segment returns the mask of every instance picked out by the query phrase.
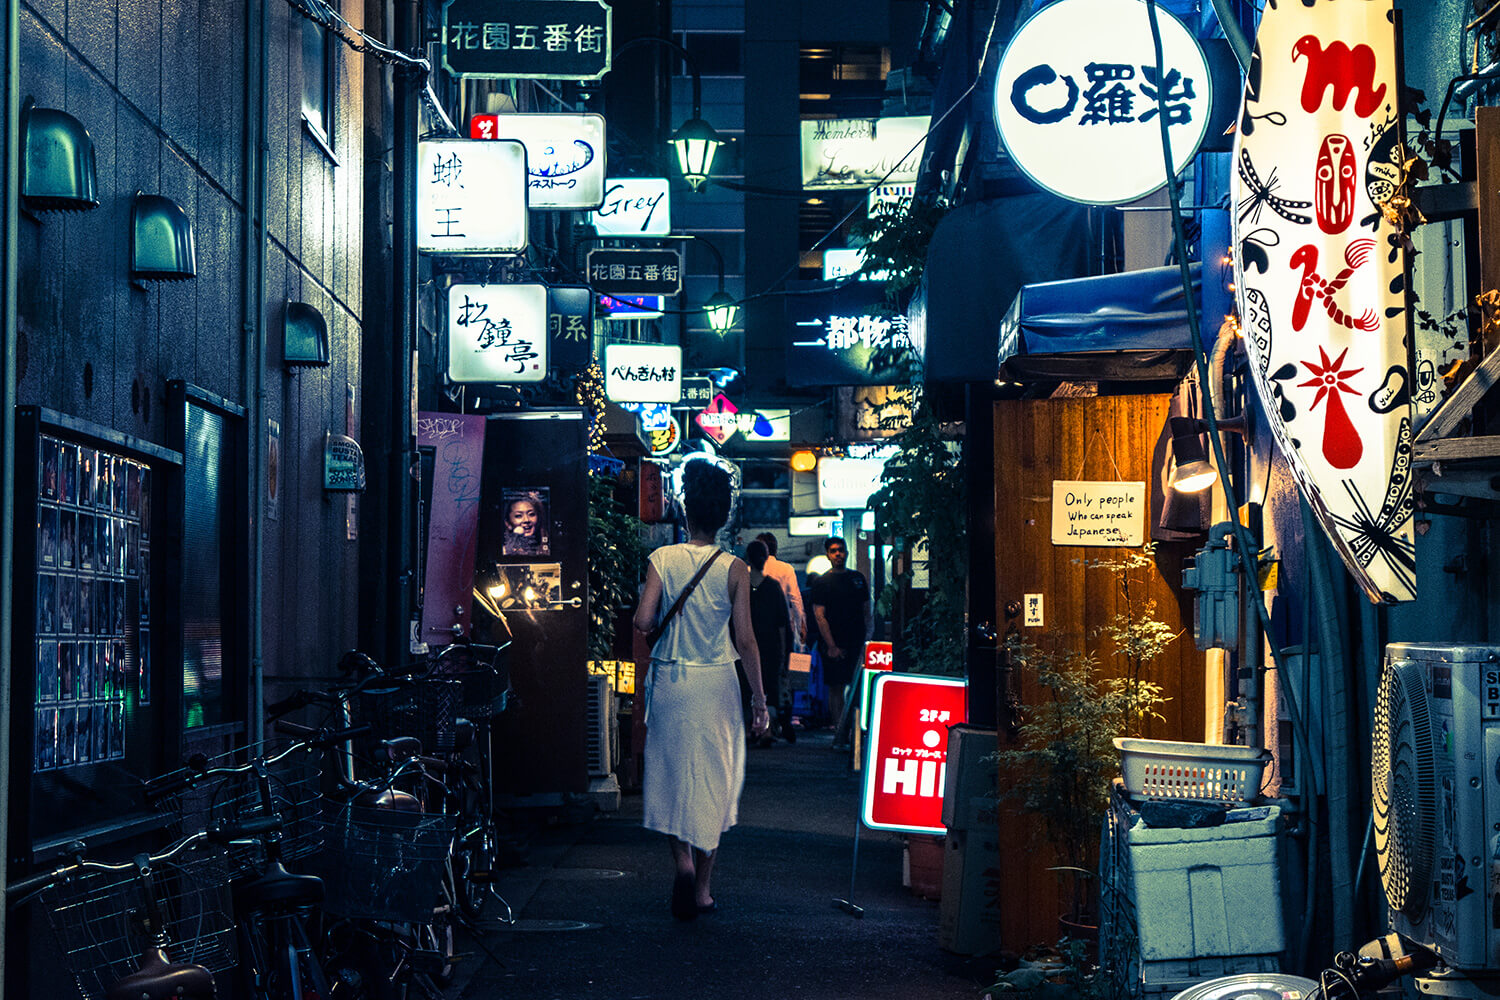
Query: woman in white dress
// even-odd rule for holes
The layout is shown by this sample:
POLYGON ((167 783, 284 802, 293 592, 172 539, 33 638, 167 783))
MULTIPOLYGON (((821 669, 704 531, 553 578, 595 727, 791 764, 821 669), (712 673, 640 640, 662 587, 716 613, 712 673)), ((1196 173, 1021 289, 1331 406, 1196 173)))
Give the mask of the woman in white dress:
MULTIPOLYGON (((675 870, 670 910, 678 920, 691 920, 715 909, 710 882, 720 835, 734 825, 744 777, 746 740, 735 659, 740 659, 751 685, 752 731, 757 738, 770 727, 749 606, 749 571, 742 560, 723 553, 708 569, 656 643, 646 684, 646 742, 643 773, 643 826, 668 834, 675 870)), ((648 632, 718 549, 715 535, 728 519, 732 502, 730 474, 707 460, 692 460, 683 467, 683 501, 690 541, 662 547, 651 554, 644 589, 633 623, 638 630, 648 632)))

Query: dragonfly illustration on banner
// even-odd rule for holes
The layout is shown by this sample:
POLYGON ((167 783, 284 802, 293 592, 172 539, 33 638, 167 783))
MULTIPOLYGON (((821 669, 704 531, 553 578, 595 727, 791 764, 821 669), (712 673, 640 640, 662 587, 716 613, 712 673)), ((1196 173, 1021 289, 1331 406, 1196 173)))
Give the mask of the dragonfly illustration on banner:
POLYGON ((1401 602, 1415 598, 1410 406, 1404 264, 1398 233, 1382 209, 1394 191, 1390 167, 1401 160, 1393 0, 1305 0, 1300 4, 1268 4, 1263 12, 1240 113, 1230 193, 1234 205, 1235 283, 1251 374, 1274 436, 1313 511, 1348 569, 1373 602, 1401 602))

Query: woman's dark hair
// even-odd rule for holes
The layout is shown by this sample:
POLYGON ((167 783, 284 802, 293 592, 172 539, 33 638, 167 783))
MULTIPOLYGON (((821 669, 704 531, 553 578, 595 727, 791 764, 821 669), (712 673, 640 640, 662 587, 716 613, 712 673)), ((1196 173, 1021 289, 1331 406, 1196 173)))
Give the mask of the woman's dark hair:
POLYGON ((695 460, 686 463, 683 468, 683 504, 689 527, 707 533, 715 533, 728 522, 732 499, 731 492, 732 484, 728 472, 709 461, 695 460))
POLYGON ((762 571, 769 555, 768 547, 765 542, 757 539, 750 542, 746 547, 745 558, 750 567, 757 571, 762 571))
POLYGON ((778 544, 775 534, 768 532, 762 532, 756 536, 756 539, 764 543, 770 556, 777 556, 778 544))

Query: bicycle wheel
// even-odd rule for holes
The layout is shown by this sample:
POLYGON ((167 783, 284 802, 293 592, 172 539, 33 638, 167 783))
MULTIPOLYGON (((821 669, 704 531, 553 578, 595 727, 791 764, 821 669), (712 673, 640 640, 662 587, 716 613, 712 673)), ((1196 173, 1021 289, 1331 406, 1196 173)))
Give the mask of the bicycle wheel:
POLYGON ((491 897, 499 850, 498 831, 493 820, 483 819, 473 828, 465 833, 457 845, 453 861, 453 888, 460 908, 471 920, 480 920, 491 897))

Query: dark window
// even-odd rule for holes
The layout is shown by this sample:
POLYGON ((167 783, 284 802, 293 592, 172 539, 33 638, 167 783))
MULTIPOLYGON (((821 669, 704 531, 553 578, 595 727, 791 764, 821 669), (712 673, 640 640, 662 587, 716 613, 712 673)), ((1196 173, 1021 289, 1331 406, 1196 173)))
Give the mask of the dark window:
MULTIPOLYGON (((685 32, 676 34, 675 40, 693 56, 701 76, 740 76, 744 75, 743 62, 743 34, 736 32, 685 32)), ((676 60, 674 75, 691 75, 680 55, 676 60)))
POLYGON ((336 73, 336 39, 326 27, 306 18, 301 18, 302 75, 302 110, 305 123, 318 139, 331 150, 333 133, 332 118, 335 111, 334 104, 336 73))

